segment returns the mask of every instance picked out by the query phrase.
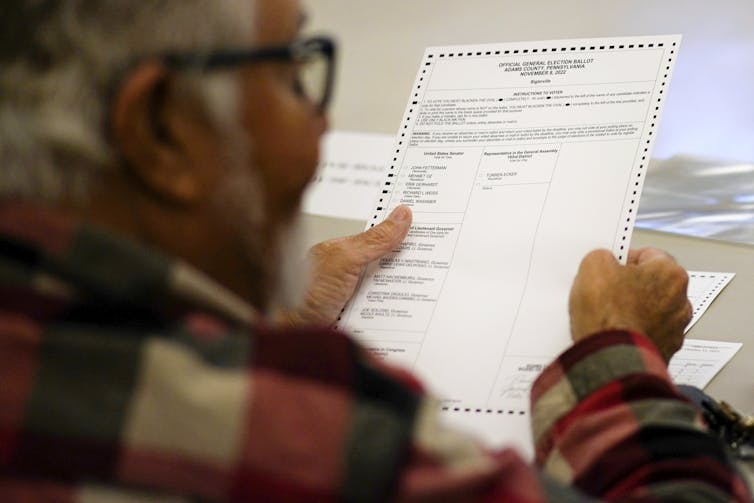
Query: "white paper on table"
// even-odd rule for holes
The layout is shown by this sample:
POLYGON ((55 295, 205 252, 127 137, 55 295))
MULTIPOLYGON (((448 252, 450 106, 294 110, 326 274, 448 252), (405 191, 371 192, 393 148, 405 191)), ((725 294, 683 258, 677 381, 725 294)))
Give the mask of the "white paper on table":
POLYGON ((681 350, 677 352, 671 360, 669 366, 670 373, 675 383, 692 385, 703 389, 714 377, 733 357, 742 346, 742 343, 725 342, 687 339, 681 350))
POLYGON ((366 220, 374 208, 375 201, 383 182, 385 169, 396 138, 390 135, 334 131, 324 135, 321 145, 321 162, 315 175, 304 195, 302 210, 310 214, 358 220, 366 220))
MULTIPOLYGON (((686 339, 682 347, 672 358, 669 365, 669 371, 674 381, 678 384, 687 384, 702 388, 706 387, 714 377, 733 357, 741 347, 742 343, 737 343, 691 339, 686 339)), ((686 328, 685 333, 698 321, 715 299, 734 277, 735 273, 688 271, 689 276, 688 295, 693 307, 693 318, 686 328)))
POLYGON ((727 286, 734 277, 735 273, 693 271, 687 271, 689 278, 687 293, 693 307, 693 314, 692 319, 685 329, 686 333, 699 320, 722 290, 727 286))
POLYGON ((375 353, 414 370, 441 399, 450 422, 463 423, 493 444, 529 437, 520 425, 528 423, 529 388, 544 366, 570 343, 566 305, 571 282, 585 253, 599 247, 611 249, 625 261, 645 175, 680 40, 679 35, 631 38, 537 42, 429 48, 423 57, 393 149, 379 199, 368 219, 367 227, 379 222, 398 204, 410 204, 415 219, 402 247, 367 269, 360 288, 341 316, 341 323, 375 353))

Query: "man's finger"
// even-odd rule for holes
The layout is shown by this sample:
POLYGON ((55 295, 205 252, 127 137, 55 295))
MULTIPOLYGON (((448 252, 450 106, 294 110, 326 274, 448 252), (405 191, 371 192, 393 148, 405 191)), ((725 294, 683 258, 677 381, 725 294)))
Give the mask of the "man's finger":
POLYGON ((403 205, 394 209, 386 220, 364 232, 345 238, 341 245, 349 254, 357 258, 361 264, 366 264, 383 256, 399 246, 404 239, 410 227, 412 218, 410 207, 403 205))

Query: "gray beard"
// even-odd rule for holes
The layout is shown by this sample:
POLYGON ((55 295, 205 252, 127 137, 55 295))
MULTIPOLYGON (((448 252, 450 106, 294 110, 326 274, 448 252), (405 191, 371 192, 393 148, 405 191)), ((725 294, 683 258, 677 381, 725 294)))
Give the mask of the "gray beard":
POLYGON ((226 165, 227 174, 216 190, 213 200, 218 212, 226 218, 239 238, 250 262, 250 270, 259 270, 262 277, 248 279, 262 285, 269 285, 268 290, 260 293, 269 311, 274 312, 279 309, 291 309, 303 304, 306 292, 309 275, 301 221, 298 215, 289 222, 281 223, 273 232, 269 243, 265 242, 264 231, 268 217, 265 211, 266 198, 260 181, 251 163, 253 145, 249 143, 236 115, 240 99, 235 81, 220 78, 204 88, 206 101, 213 103, 213 121, 222 133, 225 143, 225 159, 221 160, 226 165))
POLYGON ((276 270, 276 288, 271 292, 270 305, 272 312, 279 310, 290 310, 303 305, 308 286, 307 281, 310 276, 304 243, 301 217, 297 213, 295 218, 279 232, 274 245, 278 251, 277 255, 279 259, 276 270))
POLYGON ((264 194, 257 176, 248 166, 244 149, 235 147, 236 154, 230 154, 231 149, 227 150, 229 157, 226 161, 227 174, 216 190, 213 198, 216 209, 231 225, 234 232, 241 240, 252 270, 259 270, 263 278, 248 278, 268 290, 260 293, 269 312, 273 313, 279 310, 289 310, 302 305, 306 294, 309 270, 304 243, 304 236, 301 219, 298 212, 290 221, 281 223, 273 231, 269 242, 265 242, 266 215, 264 194))

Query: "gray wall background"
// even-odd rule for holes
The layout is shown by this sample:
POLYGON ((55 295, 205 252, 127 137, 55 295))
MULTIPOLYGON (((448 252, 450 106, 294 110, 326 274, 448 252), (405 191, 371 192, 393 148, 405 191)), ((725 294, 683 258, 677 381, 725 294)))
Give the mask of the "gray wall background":
POLYGON ((433 0, 304 0, 310 19, 307 32, 330 33, 340 41, 339 78, 331 116, 333 128, 395 134, 422 54, 426 46, 553 39, 682 33, 684 38, 654 156, 658 158, 687 154, 727 160, 754 162, 754 0, 433 0))

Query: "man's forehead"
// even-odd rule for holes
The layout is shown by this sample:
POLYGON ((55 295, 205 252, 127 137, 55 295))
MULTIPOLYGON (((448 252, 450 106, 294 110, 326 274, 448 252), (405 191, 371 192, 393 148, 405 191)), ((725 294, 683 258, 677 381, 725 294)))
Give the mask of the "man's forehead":
POLYGON ((285 43, 290 41, 296 37, 305 19, 305 16, 298 0, 256 0, 257 10, 256 14, 257 36, 257 43, 268 44, 281 43, 285 43))

